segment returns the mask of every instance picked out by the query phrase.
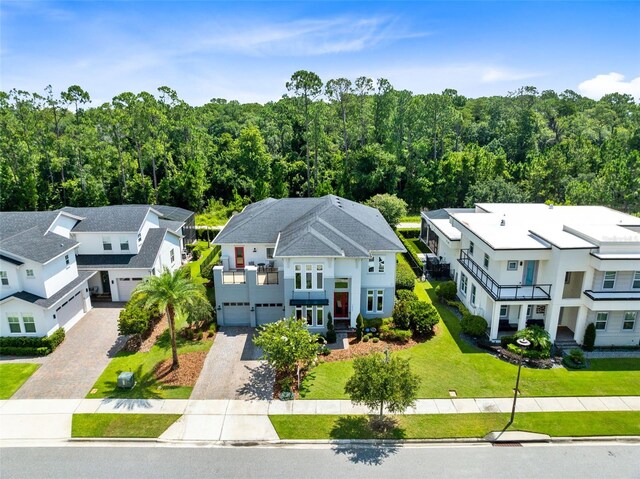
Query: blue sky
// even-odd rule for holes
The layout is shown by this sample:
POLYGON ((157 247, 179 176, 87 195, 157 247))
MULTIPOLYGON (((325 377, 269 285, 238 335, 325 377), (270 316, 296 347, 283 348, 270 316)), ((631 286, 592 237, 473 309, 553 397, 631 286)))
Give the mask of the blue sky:
POLYGON ((76 83, 89 92, 95 105, 123 92, 154 91, 164 84, 176 90, 181 98, 192 104, 202 104, 213 98, 235 99, 244 102, 276 100, 286 93, 285 84, 295 70, 303 69, 314 71, 325 81, 332 78, 387 77, 394 87, 424 94, 452 88, 469 97, 506 93, 526 84, 559 91, 570 89, 594 98, 611 91, 630 93, 640 99, 640 2, 632 2, 340 2, 250 2, 181 1, 103 2, 93 1, 53 2, 22 0, 16 2, 4 0, 0 4, 0 88, 5 91, 16 88, 39 93, 50 83, 57 92, 76 83))

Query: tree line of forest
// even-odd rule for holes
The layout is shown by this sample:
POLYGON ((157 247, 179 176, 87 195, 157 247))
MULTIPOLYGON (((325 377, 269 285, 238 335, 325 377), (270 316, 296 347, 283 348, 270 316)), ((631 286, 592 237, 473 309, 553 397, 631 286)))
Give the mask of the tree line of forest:
POLYGON ((56 96, 50 86, 38 93, 15 90, 0 93, 0 210, 47 210, 65 205, 82 206, 142 203, 171 204, 202 212, 213 199, 238 206, 267 197, 318 196, 333 193, 361 202, 378 193, 393 193, 406 201, 411 209, 468 206, 479 201, 525 201, 564 204, 600 204, 632 212, 640 212, 640 105, 629 95, 613 93, 595 101, 569 90, 559 93, 524 87, 505 96, 467 98, 450 89, 438 94, 419 94, 395 89, 387 80, 366 78, 321 80, 314 72, 297 71, 286 84, 287 94, 277 101, 262 105, 215 99, 202 106, 189 106, 169 87, 161 87, 155 94, 126 92, 99 106, 92 106, 90 94, 75 84, 56 96))

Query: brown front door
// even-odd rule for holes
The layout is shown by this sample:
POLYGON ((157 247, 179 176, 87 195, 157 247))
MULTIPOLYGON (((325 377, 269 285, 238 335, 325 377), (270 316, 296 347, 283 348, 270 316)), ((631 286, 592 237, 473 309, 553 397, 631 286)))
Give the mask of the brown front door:
POLYGON ((235 260, 236 268, 238 269, 242 269, 245 267, 244 252, 244 247, 235 247, 235 260))
POLYGON ((335 318, 349 318, 349 307, 348 303, 349 299, 349 292, 334 292, 334 308, 335 318))

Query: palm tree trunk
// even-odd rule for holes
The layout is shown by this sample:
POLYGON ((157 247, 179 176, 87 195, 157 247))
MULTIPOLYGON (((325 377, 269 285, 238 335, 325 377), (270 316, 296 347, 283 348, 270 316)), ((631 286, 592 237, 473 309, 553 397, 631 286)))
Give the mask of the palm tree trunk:
POLYGON ((172 306, 168 306, 166 312, 169 325, 171 343, 172 351, 172 365, 171 370, 176 370, 179 366, 176 341, 176 337, 174 319, 174 311, 172 306))

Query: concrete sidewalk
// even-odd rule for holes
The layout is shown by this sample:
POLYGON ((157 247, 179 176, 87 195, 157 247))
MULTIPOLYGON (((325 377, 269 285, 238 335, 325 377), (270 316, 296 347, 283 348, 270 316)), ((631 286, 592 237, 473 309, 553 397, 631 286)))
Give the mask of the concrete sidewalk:
MULTIPOLYGON (((0 400, 0 439, 65 439, 71 436, 71 418, 74 413, 102 413, 183 414, 160 438, 170 440, 203 441, 236 440, 251 441, 279 440, 268 416, 272 414, 288 414, 292 415, 309 414, 367 414, 370 410, 361 406, 355 406, 348 400, 245 401, 241 400, 184 400, 132 399, 86 399, 50 400, 0 400)), ((606 397, 574 397, 518 398, 517 412, 632 411, 640 411, 640 396, 610 396, 606 397)), ((417 401, 415 407, 407 410, 406 414, 457 414, 511 412, 512 398, 481 398, 477 399, 422 399, 417 401)))

